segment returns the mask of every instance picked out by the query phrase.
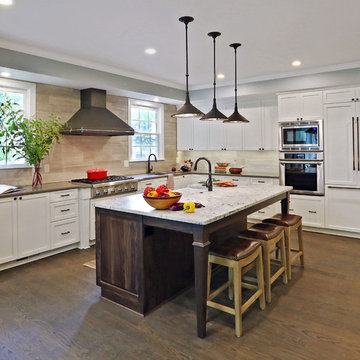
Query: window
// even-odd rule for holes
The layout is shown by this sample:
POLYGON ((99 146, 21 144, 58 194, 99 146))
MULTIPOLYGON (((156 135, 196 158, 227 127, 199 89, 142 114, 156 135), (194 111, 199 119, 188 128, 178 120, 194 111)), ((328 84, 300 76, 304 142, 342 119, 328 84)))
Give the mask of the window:
POLYGON ((131 136, 129 141, 130 153, 130 160, 135 161, 142 161, 147 160, 149 154, 154 153, 158 159, 164 159, 164 141, 163 130, 164 126, 163 105, 156 103, 137 100, 129 99, 129 122, 135 131, 134 136, 131 136))
MULTIPOLYGON (((18 107, 22 109, 25 117, 31 117, 35 112, 35 94, 36 86, 35 84, 18 81, 7 79, 0 78, 0 103, 2 103, 5 97, 11 100, 16 103, 18 107)), ((27 166, 24 159, 18 159, 14 158, 12 151, 7 148, 5 139, 0 139, 0 168, 21 167, 27 166)))

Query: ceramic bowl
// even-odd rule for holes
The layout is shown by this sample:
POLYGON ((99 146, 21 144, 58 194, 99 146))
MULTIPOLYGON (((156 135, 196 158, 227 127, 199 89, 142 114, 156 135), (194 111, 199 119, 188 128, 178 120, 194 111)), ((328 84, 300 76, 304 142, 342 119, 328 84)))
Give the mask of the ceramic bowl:
POLYGON ((216 162, 217 166, 222 167, 226 167, 230 165, 230 162, 216 162))
POLYGON ((242 170, 242 168, 230 168, 229 171, 231 174, 241 174, 242 170))
POLYGON ((182 195, 183 194, 176 192, 172 193, 176 195, 175 196, 169 197, 148 197, 144 195, 143 196, 144 200, 151 206, 156 209, 167 209, 171 207, 171 206, 179 201, 182 195))

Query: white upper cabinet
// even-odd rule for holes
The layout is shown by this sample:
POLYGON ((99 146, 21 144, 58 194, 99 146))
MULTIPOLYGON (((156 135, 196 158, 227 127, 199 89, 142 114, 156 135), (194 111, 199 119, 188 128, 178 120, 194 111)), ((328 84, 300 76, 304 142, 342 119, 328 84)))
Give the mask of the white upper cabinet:
POLYGON ((350 185, 355 185, 357 182, 357 159, 358 154, 357 149, 357 129, 356 116, 355 112, 356 108, 355 103, 347 102, 349 103, 342 103, 328 104, 324 105, 325 119, 324 124, 325 136, 324 140, 325 150, 325 184, 350 185))
POLYGON ((261 105, 260 101, 252 101, 250 102, 242 103, 241 108, 241 112, 244 117, 250 122, 248 123, 244 123, 243 126, 244 137, 243 138, 244 150, 262 150, 263 146, 262 145, 262 112, 261 105))
POLYGON ((314 120, 321 119, 323 118, 323 112, 322 108, 323 104, 323 96, 322 91, 313 91, 311 92, 285 94, 279 95, 278 99, 279 121, 314 120))
POLYGON ((178 118, 177 121, 177 149, 180 150, 191 150, 193 146, 193 118, 178 118))
POLYGON ((243 150, 243 137, 244 127, 248 126, 247 125, 246 123, 227 123, 223 126, 225 133, 225 137, 226 141, 225 146, 225 150, 243 150))
POLYGON ((203 121, 198 118, 194 118, 193 121, 193 143, 192 150, 207 150, 209 147, 209 121, 203 121))
POLYGON ((324 91, 324 102, 325 104, 330 103, 339 103, 355 101, 355 99, 360 97, 359 90, 360 89, 351 88, 348 88, 344 89, 338 89, 328 90, 324 91))
POLYGON ((278 136, 279 131, 278 122, 278 108, 277 104, 276 99, 270 100, 263 100, 262 105, 262 120, 263 118, 262 127, 262 137, 263 143, 262 145, 264 150, 278 150, 279 148, 278 140, 279 134, 278 136))
POLYGON ((213 121, 209 122, 209 145, 208 149, 211 150, 225 150, 226 143, 225 130, 225 124, 221 121, 213 121))

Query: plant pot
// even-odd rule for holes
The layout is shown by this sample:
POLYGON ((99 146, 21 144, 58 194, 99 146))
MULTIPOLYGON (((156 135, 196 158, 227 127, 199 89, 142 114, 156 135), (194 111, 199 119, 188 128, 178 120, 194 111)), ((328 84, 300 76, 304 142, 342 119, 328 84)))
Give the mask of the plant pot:
POLYGON ((38 166, 34 166, 34 173, 33 177, 32 186, 34 188, 41 188, 42 186, 42 177, 40 171, 40 165, 38 166))

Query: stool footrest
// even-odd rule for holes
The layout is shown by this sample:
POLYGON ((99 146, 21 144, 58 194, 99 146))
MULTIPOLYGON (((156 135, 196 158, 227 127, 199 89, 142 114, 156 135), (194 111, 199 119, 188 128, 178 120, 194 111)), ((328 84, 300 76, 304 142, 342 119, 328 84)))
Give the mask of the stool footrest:
POLYGON ((231 285, 232 282, 230 281, 228 281, 225 283, 213 292, 214 293, 209 294, 209 299, 211 300, 217 296, 227 288, 231 285))
POLYGON ((228 313, 232 315, 235 315, 235 309, 224 305, 222 305, 213 301, 207 301, 207 306, 223 311, 228 313))
POLYGON ((263 290, 259 289, 242 305, 241 306, 241 314, 242 314, 254 303, 256 299, 260 297, 262 293, 262 291, 263 290))
POLYGON ((298 253, 292 257, 291 256, 290 263, 290 264, 294 263, 297 259, 301 257, 303 253, 302 251, 298 251, 300 252, 296 252, 298 253))
POLYGON ((241 286, 248 289, 255 291, 259 290, 258 289, 258 286, 251 284, 243 282, 241 282, 241 286))
POLYGON ((279 269, 271 276, 270 281, 271 284, 285 271, 287 270, 285 268, 281 268, 279 269))

